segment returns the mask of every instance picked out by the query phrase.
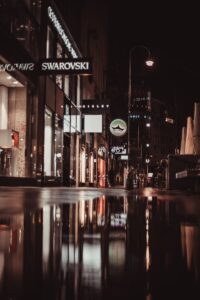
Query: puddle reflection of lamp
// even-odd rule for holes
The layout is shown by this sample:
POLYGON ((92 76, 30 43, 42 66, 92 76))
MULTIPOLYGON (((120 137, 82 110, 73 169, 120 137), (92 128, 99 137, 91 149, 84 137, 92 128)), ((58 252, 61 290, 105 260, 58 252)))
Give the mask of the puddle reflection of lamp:
POLYGON ((0 129, 0 147, 4 149, 11 148, 12 146, 12 131, 9 129, 0 129))

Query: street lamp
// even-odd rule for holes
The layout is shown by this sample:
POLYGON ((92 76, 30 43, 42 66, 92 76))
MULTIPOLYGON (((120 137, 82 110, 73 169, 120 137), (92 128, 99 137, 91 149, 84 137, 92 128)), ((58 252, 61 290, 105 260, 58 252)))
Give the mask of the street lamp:
POLYGON ((128 87, 128 163, 127 167, 129 172, 130 166, 130 154, 131 150, 130 139, 130 123, 131 107, 132 89, 132 60, 133 52, 136 50, 134 49, 143 48, 147 53, 147 58, 145 62, 145 63, 148 67, 152 67, 154 64, 154 62, 151 56, 150 50, 145 46, 141 45, 137 45, 133 47, 132 47, 129 52, 129 68, 128 87))

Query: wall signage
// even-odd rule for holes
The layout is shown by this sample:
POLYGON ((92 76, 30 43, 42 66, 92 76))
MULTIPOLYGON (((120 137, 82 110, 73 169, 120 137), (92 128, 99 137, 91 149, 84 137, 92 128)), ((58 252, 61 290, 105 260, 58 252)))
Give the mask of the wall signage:
POLYGON ((114 136, 118 136, 119 137, 125 135, 125 134, 127 131, 127 126, 125 121, 121 119, 117 119, 113 120, 110 124, 110 131, 114 136))
POLYGON ((69 38, 64 30, 55 13, 52 7, 50 6, 48 6, 47 10, 49 19, 50 19, 54 27, 57 31, 65 45, 72 56, 74 58, 78 58, 78 56, 69 39, 69 38))
POLYGON ((111 153, 116 154, 126 154, 126 148, 125 150, 124 146, 113 146, 111 149, 111 153))
POLYGON ((88 75, 92 73, 91 61, 89 59, 81 58, 79 59, 54 59, 56 60, 50 59, 41 61, 37 63, 31 62, 10 63, 0 63, 0 73, 1 71, 12 72, 16 71, 29 72, 37 72, 39 76, 40 75, 59 74, 80 74, 88 75))

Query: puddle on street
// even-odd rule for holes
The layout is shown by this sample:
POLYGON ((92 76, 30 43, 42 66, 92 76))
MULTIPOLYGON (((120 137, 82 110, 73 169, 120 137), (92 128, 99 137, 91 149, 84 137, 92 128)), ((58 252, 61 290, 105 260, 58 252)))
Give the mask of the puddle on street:
POLYGON ((40 208, 28 208, 16 214, 0 213, 0 299, 4 300, 41 299, 69 300, 110 299, 116 300, 127 299, 147 300, 160 299, 200 299, 199 287, 200 279, 200 236, 199 217, 190 215, 188 219, 186 211, 184 215, 175 201, 160 200, 155 197, 103 197, 90 200, 67 204, 46 205, 40 208))

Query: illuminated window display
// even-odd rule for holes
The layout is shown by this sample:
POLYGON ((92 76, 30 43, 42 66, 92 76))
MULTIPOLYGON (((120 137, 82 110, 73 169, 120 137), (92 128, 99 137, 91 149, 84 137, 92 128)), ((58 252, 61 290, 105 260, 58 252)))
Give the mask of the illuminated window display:
POLYGON ((26 133, 27 125, 26 121, 27 117, 26 107, 27 101, 27 88, 14 78, 7 73, 3 71, 0 75, 0 142, 0 176, 9 176, 22 177, 26 176, 26 163, 25 159, 26 139, 26 133))
POLYGON ((49 176, 53 175, 53 172, 52 167, 53 169, 52 160, 52 113, 46 106, 45 113, 45 122, 44 141, 44 172, 45 176, 49 176))
POLYGON ((61 125, 61 121, 57 116, 55 119, 55 147, 54 162, 54 166, 55 174, 53 174, 57 177, 61 177, 62 175, 62 165, 63 147, 63 133, 61 125))

